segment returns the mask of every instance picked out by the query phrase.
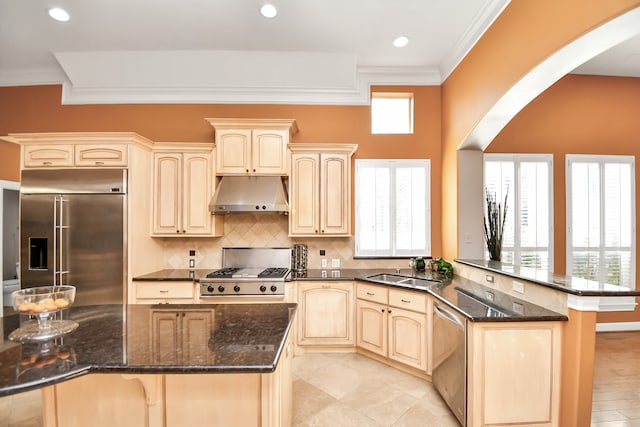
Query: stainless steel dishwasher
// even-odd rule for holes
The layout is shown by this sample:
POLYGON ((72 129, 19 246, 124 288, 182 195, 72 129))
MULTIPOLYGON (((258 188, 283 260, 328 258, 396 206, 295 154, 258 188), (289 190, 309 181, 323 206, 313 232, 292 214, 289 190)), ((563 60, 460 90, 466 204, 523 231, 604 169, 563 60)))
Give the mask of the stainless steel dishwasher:
POLYGON ((466 426, 466 410, 467 370, 466 349, 467 345, 466 332, 466 318, 441 303, 434 301, 433 308, 433 359, 432 378, 433 384, 462 426, 466 426))

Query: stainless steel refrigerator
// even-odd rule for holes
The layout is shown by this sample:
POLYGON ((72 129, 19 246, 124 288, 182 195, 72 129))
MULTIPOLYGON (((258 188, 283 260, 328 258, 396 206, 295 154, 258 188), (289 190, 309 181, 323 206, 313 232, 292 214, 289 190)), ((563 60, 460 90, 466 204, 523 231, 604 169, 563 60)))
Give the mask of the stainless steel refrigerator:
POLYGON ((20 252, 21 288, 67 284, 76 286, 76 299, 73 305, 113 304, 126 302, 127 171, 123 169, 64 169, 60 170, 26 170, 22 172, 20 195, 20 252))

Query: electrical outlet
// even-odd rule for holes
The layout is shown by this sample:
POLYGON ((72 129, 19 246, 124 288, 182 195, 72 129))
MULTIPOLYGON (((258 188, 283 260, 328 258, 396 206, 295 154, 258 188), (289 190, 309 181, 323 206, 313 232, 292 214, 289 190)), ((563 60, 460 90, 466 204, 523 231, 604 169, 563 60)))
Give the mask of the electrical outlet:
POLYGON ((321 261, 321 267, 322 269, 326 269, 327 267, 327 260, 326 258, 322 258, 321 261))
POLYGON ((488 301, 494 301, 495 297, 494 293, 490 292, 491 291, 486 291, 485 296, 488 301))
POLYGON ((337 269, 335 268, 340 268, 340 259, 333 259, 332 258, 331 263, 332 268, 337 269))
POLYGON ((524 313, 524 308, 523 304, 517 302, 513 302, 512 308, 514 312, 523 315, 524 313))
POLYGON ((195 269, 195 259, 189 259, 189 268, 193 269, 194 267, 195 269))
POLYGON ((485 275, 485 280, 490 283, 493 283, 494 282, 494 278, 493 275, 487 275, 489 274, 485 275))
POLYGON ((519 293, 524 294, 524 284, 520 282, 514 281, 512 283, 512 290, 519 293))

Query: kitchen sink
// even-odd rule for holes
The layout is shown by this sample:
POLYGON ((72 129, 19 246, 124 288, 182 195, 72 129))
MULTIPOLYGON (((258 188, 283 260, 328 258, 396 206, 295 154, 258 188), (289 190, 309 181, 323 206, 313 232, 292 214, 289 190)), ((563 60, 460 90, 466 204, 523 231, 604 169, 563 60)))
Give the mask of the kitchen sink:
POLYGON ((403 286, 410 288, 414 288, 423 290, 427 290, 434 282, 427 279, 414 278, 391 274, 381 273, 383 274, 376 274, 365 277, 369 280, 390 284, 395 284, 403 286))

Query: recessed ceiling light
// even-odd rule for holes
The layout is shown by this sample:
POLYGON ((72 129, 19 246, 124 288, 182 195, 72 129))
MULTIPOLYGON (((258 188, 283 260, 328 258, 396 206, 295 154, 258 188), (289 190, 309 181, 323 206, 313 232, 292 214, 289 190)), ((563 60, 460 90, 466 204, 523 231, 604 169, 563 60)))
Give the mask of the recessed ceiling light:
POLYGON ((399 36, 393 40, 393 45, 396 47, 402 47, 406 46, 409 42, 409 38, 406 36, 399 36))
POLYGON ((269 18, 273 18, 278 14, 277 10, 275 6, 271 4, 265 4, 260 8, 260 12, 264 17, 269 18))
POLYGON ((49 15, 54 19, 58 21, 64 22, 69 21, 70 17, 68 13, 64 10, 60 8, 52 8, 50 9, 49 10, 49 15))

